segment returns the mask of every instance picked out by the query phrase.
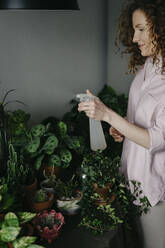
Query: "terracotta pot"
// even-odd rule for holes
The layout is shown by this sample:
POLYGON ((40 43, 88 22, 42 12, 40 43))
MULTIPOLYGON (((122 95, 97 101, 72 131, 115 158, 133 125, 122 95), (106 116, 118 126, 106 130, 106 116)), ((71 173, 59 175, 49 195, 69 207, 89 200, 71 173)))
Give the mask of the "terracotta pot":
MULTIPOLYGON (((49 175, 51 175, 53 168, 53 166, 45 166, 45 172, 49 175)), ((54 173, 57 177, 58 176, 60 172, 60 168, 59 167, 55 167, 54 165, 54 173)))
POLYGON ((52 192, 48 192, 49 197, 48 201, 42 202, 33 202, 32 199, 29 201, 29 206, 31 210, 31 211, 38 212, 39 212, 46 209, 50 209, 52 206, 54 202, 54 194, 52 192))
MULTIPOLYGON (((40 182, 41 181, 44 179, 43 173, 44 169, 47 175, 51 175, 52 169, 53 171, 53 166, 48 166, 48 165, 44 163, 41 167, 39 171, 40 182)), ((56 167, 54 165, 54 175, 55 173, 56 177, 60 177, 59 176, 61 169, 62 168, 56 167)))
POLYGON ((97 206, 101 205, 105 205, 103 206, 107 205, 107 197, 111 198, 109 199, 109 203, 111 203, 115 200, 115 196, 114 194, 110 194, 109 190, 111 186, 111 184, 108 184, 103 187, 104 188, 99 188, 97 184, 95 183, 94 185, 94 189, 97 194, 99 194, 99 197, 95 200, 94 204, 97 206))

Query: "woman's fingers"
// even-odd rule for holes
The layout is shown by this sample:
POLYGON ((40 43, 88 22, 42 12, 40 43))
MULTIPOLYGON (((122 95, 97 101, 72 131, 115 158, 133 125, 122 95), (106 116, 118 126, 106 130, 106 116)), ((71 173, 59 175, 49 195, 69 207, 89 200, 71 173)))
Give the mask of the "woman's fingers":
POLYGON ((119 142, 119 143, 123 141, 123 137, 118 137, 120 138, 114 138, 115 142, 119 142))
POLYGON ((111 126, 109 130, 110 135, 111 135, 116 142, 122 142, 123 140, 123 135, 121 133, 111 126))
POLYGON ((87 88, 86 92, 88 95, 93 96, 95 95, 93 94, 92 93, 92 92, 88 89, 87 88))

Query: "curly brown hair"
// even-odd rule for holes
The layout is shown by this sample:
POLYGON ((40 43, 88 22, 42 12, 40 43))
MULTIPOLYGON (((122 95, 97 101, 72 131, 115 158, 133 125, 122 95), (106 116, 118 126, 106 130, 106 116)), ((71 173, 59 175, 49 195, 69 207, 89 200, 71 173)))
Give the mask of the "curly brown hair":
POLYGON ((152 43, 154 44, 154 48, 153 63, 159 63, 158 54, 161 53, 162 59, 162 74, 165 74, 165 0, 128 0, 126 4, 122 9, 119 19, 118 33, 116 40, 116 44, 119 48, 119 43, 123 43, 122 44, 126 49, 121 53, 127 53, 131 54, 130 57, 128 66, 129 70, 129 74, 130 72, 136 73, 138 65, 144 65, 146 58, 142 56, 137 44, 132 41, 133 40, 134 30, 132 24, 132 15, 135 10, 140 9, 145 15, 149 24, 150 30, 150 34, 152 37, 152 43))

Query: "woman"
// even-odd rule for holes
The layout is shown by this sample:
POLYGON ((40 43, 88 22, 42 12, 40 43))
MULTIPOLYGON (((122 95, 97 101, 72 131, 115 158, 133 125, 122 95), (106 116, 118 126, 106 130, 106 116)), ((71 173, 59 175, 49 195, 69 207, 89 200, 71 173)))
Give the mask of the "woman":
MULTIPOLYGON (((165 248, 165 74, 165 1, 147 0, 134 0, 125 7, 122 11, 119 22, 119 27, 118 38, 126 48, 125 52, 131 54, 129 62, 129 70, 137 74, 130 88, 127 117, 123 118, 111 109, 106 106, 96 97, 93 101, 79 103, 78 111, 85 111, 86 115, 91 118, 107 122, 111 125, 110 133, 116 142, 124 141, 121 162, 121 169, 125 175, 130 180, 135 180, 141 182, 141 186, 144 194, 148 199, 152 207, 149 212, 141 217, 141 222, 143 231, 145 248, 165 248)), ((87 89, 87 95, 92 93, 87 89)))

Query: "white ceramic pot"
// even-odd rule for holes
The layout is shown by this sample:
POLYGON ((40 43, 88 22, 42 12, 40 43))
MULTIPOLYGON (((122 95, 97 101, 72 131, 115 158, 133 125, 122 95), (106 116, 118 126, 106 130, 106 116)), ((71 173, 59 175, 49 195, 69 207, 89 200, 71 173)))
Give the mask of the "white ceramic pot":
POLYGON ((78 213, 80 209, 80 205, 78 204, 82 198, 83 195, 82 192, 78 192, 78 196, 76 198, 68 199, 58 199, 57 202, 57 206, 60 211, 64 214, 69 215, 74 215, 78 213))

